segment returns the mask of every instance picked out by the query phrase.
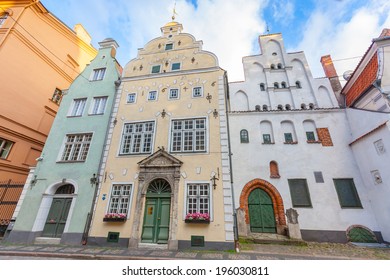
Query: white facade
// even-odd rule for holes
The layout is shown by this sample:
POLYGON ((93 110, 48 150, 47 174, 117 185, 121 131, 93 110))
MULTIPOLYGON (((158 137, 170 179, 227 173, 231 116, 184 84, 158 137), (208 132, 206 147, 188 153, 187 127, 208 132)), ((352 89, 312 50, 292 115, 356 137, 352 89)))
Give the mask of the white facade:
POLYGON ((298 211, 298 219, 303 239, 308 240, 346 242, 346 230, 354 225, 360 225, 378 233, 380 229, 373 213, 365 183, 360 174, 349 144, 352 140, 346 113, 344 109, 339 108, 328 79, 313 79, 303 52, 289 53, 285 52, 281 34, 260 36, 261 55, 245 57, 243 61, 246 81, 230 83, 229 88, 231 109, 229 116, 233 169, 233 178, 239 230, 241 235, 249 235, 253 232, 266 232, 253 227, 255 220, 251 215, 252 208, 250 195, 257 187, 263 190, 271 197, 276 226, 275 233, 286 234, 287 223, 284 216, 287 209, 292 208, 298 211), (349 182, 353 182, 360 204, 349 207, 342 203, 336 189, 334 179, 345 179, 349 182), (293 184, 294 178, 306 185, 306 193, 302 194, 293 184), (306 204, 302 206, 298 203, 305 196, 306 204), (293 201, 291 188, 299 191, 294 191, 295 201, 293 201))

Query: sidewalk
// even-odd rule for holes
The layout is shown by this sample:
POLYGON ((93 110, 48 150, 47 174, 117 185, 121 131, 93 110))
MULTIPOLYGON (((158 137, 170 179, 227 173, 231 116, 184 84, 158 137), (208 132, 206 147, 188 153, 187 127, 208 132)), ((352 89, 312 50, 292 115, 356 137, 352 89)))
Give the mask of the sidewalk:
POLYGON ((390 260, 390 247, 387 245, 377 245, 373 247, 366 247, 367 243, 359 246, 351 244, 315 243, 310 242, 305 245, 256 244, 241 244, 241 252, 237 253, 232 251, 206 251, 196 250, 172 251, 155 249, 136 249, 105 247, 87 246, 49 245, 27 245, 11 244, 0 241, 0 255, 5 256, 20 256, 47 258, 56 258, 94 260, 149 260, 178 259, 187 260, 191 259, 208 260, 390 260))

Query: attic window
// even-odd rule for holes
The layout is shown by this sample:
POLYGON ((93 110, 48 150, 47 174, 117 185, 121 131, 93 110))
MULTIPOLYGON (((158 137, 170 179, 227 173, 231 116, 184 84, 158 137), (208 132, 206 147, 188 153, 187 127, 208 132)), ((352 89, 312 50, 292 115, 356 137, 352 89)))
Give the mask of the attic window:
POLYGON ((170 43, 165 45, 165 50, 172 50, 173 48, 173 43, 170 43))

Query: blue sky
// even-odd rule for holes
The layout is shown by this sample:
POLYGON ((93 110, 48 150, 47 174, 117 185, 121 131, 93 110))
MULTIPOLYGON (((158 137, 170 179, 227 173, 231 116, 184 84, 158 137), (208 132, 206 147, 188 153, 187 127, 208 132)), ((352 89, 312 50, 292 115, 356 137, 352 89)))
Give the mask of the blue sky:
MULTIPOLYGON (((229 81, 243 80, 242 57, 259 54, 258 35, 267 34, 267 28, 270 33, 282 33, 287 52, 304 51, 314 77, 325 76, 319 61, 322 55, 331 54, 340 77, 347 70, 354 69, 359 60, 370 45, 372 39, 378 37, 383 28, 390 28, 390 0, 374 0, 370 1, 354 0, 281 0, 277 1, 263 0, 176 0, 177 21, 183 24, 183 32, 190 33, 203 42, 203 49, 214 52, 218 56, 220 66, 228 71, 229 81)), ((116 57, 123 67, 137 55, 137 50, 154 38, 160 36, 160 27, 171 20, 175 0, 47 0, 41 0, 45 7, 71 28, 77 23, 81 23, 92 37, 92 43, 97 49, 98 43, 108 37, 114 38, 120 46, 116 57)))

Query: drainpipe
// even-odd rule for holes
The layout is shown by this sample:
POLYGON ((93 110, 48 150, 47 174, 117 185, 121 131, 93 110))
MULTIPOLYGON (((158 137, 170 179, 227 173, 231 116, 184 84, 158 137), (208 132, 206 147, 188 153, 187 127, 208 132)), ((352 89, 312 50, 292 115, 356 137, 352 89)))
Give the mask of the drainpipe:
POLYGON ((228 112, 229 112, 228 104, 229 100, 229 93, 228 80, 226 71, 225 70, 224 77, 226 85, 226 100, 225 104, 226 118, 227 126, 228 148, 229 155, 230 173, 230 179, 232 198, 233 218, 234 228, 233 226, 234 237, 235 249, 237 253, 240 251, 239 244, 238 226, 237 219, 237 214, 235 204, 234 188, 233 179, 233 173, 232 156, 230 140, 230 133, 229 116, 228 112))
MULTIPOLYGON (((35 1, 25 6, 22 11, 18 14, 17 18, 15 20, 11 15, 10 18, 12 18, 14 20, 13 24, 9 27, 3 38, 0 43, 0 49, 5 41, 8 37, 9 34, 16 24, 26 9, 34 5, 39 3, 41 1, 39 0, 35 0, 35 1)), ((2 8, 1 8, 4 12, 8 12, 2 8)))

